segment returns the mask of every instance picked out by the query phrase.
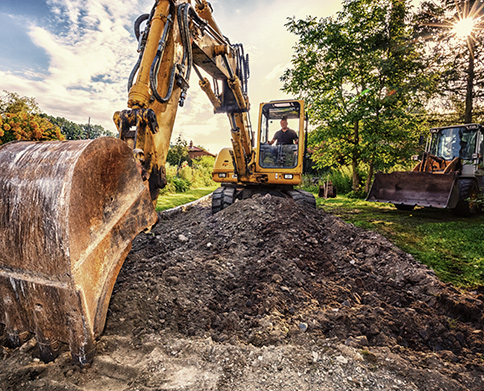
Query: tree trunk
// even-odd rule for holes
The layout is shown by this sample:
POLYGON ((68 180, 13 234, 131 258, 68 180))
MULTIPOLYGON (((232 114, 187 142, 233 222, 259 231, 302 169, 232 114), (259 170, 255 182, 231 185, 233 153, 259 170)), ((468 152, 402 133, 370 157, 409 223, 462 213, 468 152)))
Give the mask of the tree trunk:
POLYGON ((370 190, 370 187, 371 185, 374 172, 374 167, 373 162, 370 162, 369 167, 368 175, 366 180, 365 187, 365 192, 368 194, 370 190))
POLYGON ((357 147, 359 143, 359 121, 354 122, 354 149, 352 155, 352 187, 354 192, 358 192, 360 185, 360 180, 357 169, 358 167, 358 154, 357 147))
POLYGON ((475 45, 473 36, 472 35, 467 38, 469 49, 469 60, 467 74, 467 86, 466 90, 465 111, 465 123, 472 123, 473 100, 473 96, 474 76, 475 78, 474 69, 474 59, 475 45))

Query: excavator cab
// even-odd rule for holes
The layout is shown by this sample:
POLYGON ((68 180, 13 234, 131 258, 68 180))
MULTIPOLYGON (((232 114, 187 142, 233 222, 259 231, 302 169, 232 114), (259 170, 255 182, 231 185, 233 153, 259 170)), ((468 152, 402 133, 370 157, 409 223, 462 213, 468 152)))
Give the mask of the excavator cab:
POLYGON ((300 104, 297 102, 275 102, 264 104, 261 109, 259 143, 260 147, 258 163, 261 169, 293 169, 297 166, 299 153, 298 142, 300 137, 298 132, 300 127, 300 104), (284 125, 286 127, 285 131, 281 130, 284 125))
POLYGON ((237 166, 234 149, 224 148, 217 157, 213 173, 214 181, 222 183, 221 187, 215 191, 212 200, 212 211, 215 213, 230 205, 237 199, 249 198, 255 194, 270 194, 275 196, 291 198, 298 202, 315 207, 315 197, 310 193, 293 188, 300 184, 303 171, 303 166, 305 147, 305 130, 307 124, 304 111, 304 102, 300 100, 282 100, 261 103, 259 113, 259 123, 257 135, 252 141, 256 146, 247 157, 247 163, 242 167, 237 166), (279 132, 283 132, 282 127, 287 124, 287 128, 282 136, 279 132), (249 172, 241 170, 247 167, 249 172))

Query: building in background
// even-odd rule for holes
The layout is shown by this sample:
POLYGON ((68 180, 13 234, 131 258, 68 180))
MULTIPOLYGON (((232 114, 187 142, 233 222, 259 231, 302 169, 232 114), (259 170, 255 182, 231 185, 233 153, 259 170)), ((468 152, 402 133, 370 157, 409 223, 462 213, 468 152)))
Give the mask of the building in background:
POLYGON ((188 154, 189 158, 193 160, 193 159, 202 157, 203 156, 210 156, 214 157, 217 156, 207 151, 200 147, 198 147, 193 145, 193 141, 190 141, 190 143, 188 149, 188 154))

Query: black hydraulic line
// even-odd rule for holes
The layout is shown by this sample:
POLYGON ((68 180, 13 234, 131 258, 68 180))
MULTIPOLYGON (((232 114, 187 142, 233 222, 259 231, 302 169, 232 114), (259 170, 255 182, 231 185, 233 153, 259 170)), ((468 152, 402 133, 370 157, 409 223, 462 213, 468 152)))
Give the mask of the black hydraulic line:
POLYGON ((141 52, 135 65, 132 70, 128 79, 128 92, 129 92, 133 84, 133 83, 135 76, 139 69, 141 63, 142 55, 143 53, 141 52))
POLYGON ((225 53, 222 57, 223 60, 226 68, 229 74, 229 78, 232 80, 233 80, 235 75, 228 61, 227 55, 225 53))
POLYGON ((167 103, 170 98, 173 91, 173 87, 175 76, 176 64, 172 69, 169 85, 169 88, 165 97, 161 97, 157 91, 158 83, 157 78, 159 71, 164 50, 165 50, 167 39, 172 23, 172 19, 171 15, 168 15, 167 19, 162 36, 160 40, 157 52, 151 66, 150 71, 150 84, 154 97, 161 103, 167 103))
POLYGON ((133 85, 133 83, 135 76, 139 69, 143 55, 147 38, 148 37, 151 24, 150 24, 155 12, 158 1, 156 1, 149 15, 145 14, 140 15, 136 20, 134 26, 134 32, 139 45, 138 49, 139 55, 138 59, 135 65, 132 70, 128 79, 128 93, 133 85), (140 27, 141 23, 147 19, 147 26, 143 33, 142 39, 140 40, 141 33, 140 32, 140 27))
POLYGON ((137 41, 139 42, 141 34, 140 29, 141 24, 145 21, 151 18, 149 14, 142 14, 135 20, 134 25, 134 31, 137 41))
POLYGON ((195 71, 195 72, 199 78, 199 79, 203 81, 204 80, 203 76, 196 65, 193 64, 193 68, 195 71))

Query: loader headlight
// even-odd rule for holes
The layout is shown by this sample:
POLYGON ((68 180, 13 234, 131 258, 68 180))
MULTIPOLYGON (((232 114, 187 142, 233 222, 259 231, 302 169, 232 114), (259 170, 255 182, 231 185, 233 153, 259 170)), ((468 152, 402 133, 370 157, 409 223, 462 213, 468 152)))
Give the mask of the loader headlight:
POLYGON ((218 176, 220 178, 226 178, 226 173, 219 173, 218 176))
POLYGON ((293 174, 284 174, 284 179, 293 179, 293 174))

